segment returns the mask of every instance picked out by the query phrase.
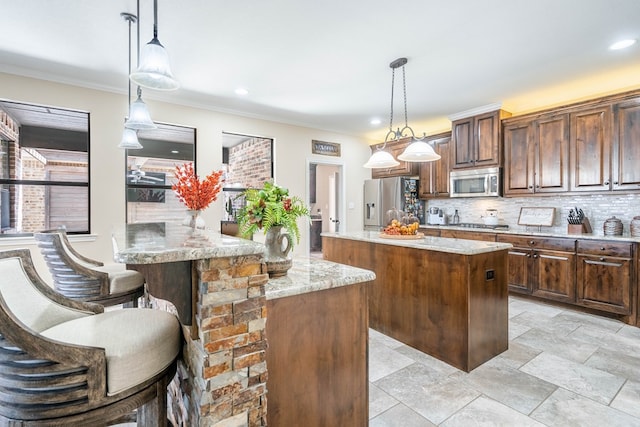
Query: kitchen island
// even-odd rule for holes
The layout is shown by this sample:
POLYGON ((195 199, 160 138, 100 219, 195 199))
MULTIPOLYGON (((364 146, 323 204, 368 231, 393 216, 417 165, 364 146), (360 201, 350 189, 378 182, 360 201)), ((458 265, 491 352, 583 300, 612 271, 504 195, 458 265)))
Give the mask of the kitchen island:
POLYGON ((511 244, 433 237, 427 237, 411 240, 398 240, 381 237, 377 230, 345 233, 323 233, 323 259, 375 271, 376 278, 369 290, 369 323, 370 327, 467 372, 506 350, 508 346, 507 254, 511 244))
POLYGON ((130 224, 113 231, 114 259, 144 273, 150 295, 171 302, 168 308, 177 314, 183 326, 185 342, 177 377, 170 387, 171 403, 170 413, 177 425, 201 426, 222 425, 294 425, 287 420, 305 420, 304 425, 366 425, 368 417, 367 366, 367 283, 375 278, 373 272, 319 260, 295 259, 287 277, 269 280, 263 261, 264 245, 206 230, 193 232, 190 228, 170 223, 144 224, 130 224))

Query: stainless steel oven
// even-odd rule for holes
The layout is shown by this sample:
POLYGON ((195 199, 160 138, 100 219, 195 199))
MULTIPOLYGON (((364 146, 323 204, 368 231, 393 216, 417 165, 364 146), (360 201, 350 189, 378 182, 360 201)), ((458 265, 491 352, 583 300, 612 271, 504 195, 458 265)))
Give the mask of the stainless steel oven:
POLYGON ((491 168, 456 170, 450 171, 450 185, 451 197, 494 197, 501 196, 501 170, 496 166, 491 168))

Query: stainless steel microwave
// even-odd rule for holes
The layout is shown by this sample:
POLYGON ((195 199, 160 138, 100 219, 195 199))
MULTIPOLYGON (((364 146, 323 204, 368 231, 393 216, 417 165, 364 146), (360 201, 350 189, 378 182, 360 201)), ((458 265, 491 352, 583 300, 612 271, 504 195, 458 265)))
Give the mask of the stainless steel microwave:
POLYGON ((497 167, 490 168, 455 170, 450 172, 450 197, 496 197, 501 195, 501 170, 497 167))

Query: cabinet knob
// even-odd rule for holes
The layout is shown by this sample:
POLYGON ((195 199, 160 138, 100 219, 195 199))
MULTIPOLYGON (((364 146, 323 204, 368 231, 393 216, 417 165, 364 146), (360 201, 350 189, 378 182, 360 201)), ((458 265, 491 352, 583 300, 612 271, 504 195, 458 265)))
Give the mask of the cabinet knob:
POLYGON ((534 253, 533 258, 537 258, 538 256, 539 255, 535 254, 534 253))
POLYGON ((610 185, 609 184, 609 181, 605 181, 604 184, 606 186, 610 185))
POLYGON ((540 188, 540 185, 536 185, 536 188, 540 188))
POLYGON ((528 189, 533 189, 533 186, 529 185, 531 186, 528 186, 528 189))
POLYGON ((529 242, 530 245, 534 245, 535 244, 535 240, 534 242, 533 240, 529 242))
POLYGON ((527 254, 526 257, 529 258, 531 257, 531 254, 527 254))
POLYGON ((618 181, 614 181, 613 183, 614 185, 618 185, 618 181))
POLYGON ((605 258, 601 257, 600 260, 602 262, 606 261, 605 260, 605 258))
POLYGON ((605 249, 605 247, 601 247, 600 249, 604 251, 605 249))

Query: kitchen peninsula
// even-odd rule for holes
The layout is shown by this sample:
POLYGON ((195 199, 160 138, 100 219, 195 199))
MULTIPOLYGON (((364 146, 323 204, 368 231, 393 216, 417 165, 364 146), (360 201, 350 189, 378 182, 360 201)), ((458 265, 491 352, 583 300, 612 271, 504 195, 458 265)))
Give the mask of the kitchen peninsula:
POLYGON ((410 240, 398 240, 380 237, 378 230, 346 233, 323 233, 323 259, 375 271, 376 278, 369 290, 369 326, 379 331, 467 372, 506 350, 508 346, 507 254, 511 244, 433 237, 427 237, 410 240))
POLYGON ((172 413, 180 416, 179 425, 207 426, 222 422, 226 425, 292 425, 297 422, 307 425, 366 425, 368 418, 368 374, 367 370, 368 332, 367 291, 374 274, 370 271, 320 260, 296 259, 287 276, 269 280, 263 262, 264 246, 260 243, 223 235, 207 230, 193 232, 190 228, 170 223, 130 224, 113 231, 114 259, 145 274, 150 295, 171 302, 183 326, 185 342, 176 380, 170 388, 172 413))

